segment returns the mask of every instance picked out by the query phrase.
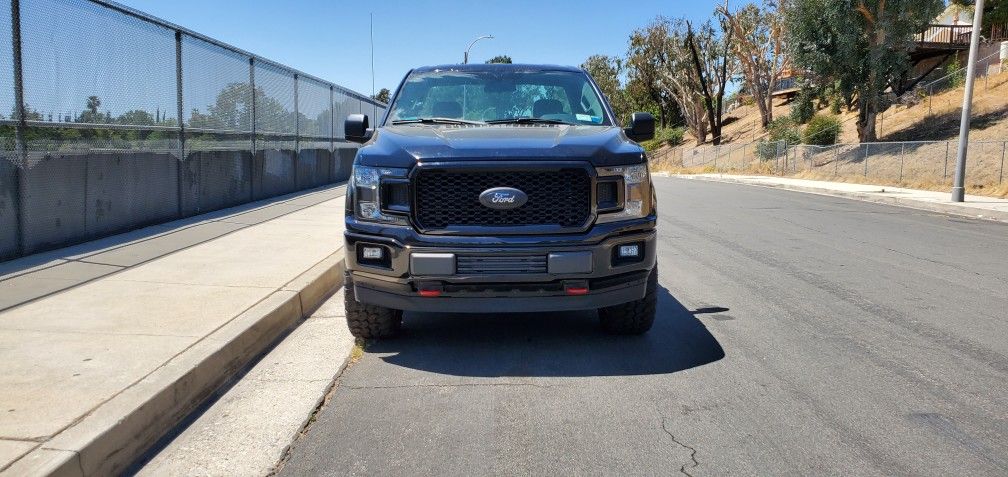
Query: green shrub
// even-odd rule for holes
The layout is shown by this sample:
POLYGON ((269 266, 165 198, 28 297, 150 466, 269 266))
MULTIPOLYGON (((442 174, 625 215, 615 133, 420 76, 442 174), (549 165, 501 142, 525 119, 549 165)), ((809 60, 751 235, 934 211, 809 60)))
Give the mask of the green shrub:
POLYGON ((820 145, 832 145, 836 143, 841 130, 841 121, 835 116, 829 115, 815 114, 810 120, 804 130, 802 140, 803 144, 820 145))
POLYGON ((949 72, 949 83, 952 88, 957 88, 965 86, 966 74, 966 68, 961 65, 958 56, 954 56, 947 69, 949 72))
POLYGON ((814 94, 813 90, 804 85, 799 91, 797 98, 795 100, 790 112, 790 117, 796 124, 804 124, 809 121, 815 112, 815 105, 813 104, 814 94))
POLYGON ((789 145, 799 144, 801 138, 797 124, 791 117, 781 117, 770 122, 767 127, 768 131, 768 139, 771 141, 782 141, 789 145))
POLYGON ((832 98, 830 102, 830 113, 834 115, 839 115, 841 112, 842 100, 839 94, 835 94, 832 98))
POLYGON ((680 127, 673 128, 660 128, 656 129, 654 139, 641 143, 647 151, 656 150, 664 145, 675 146, 681 144, 684 138, 685 129, 680 127))
POLYGON ((763 140, 758 142, 755 147, 755 153, 761 160, 765 161, 774 160, 778 154, 778 148, 783 146, 780 143, 763 140))
POLYGON ((762 160, 771 160, 777 157, 778 151, 778 145, 785 147, 800 143, 801 139, 800 132, 797 125, 793 119, 789 117, 782 117, 774 120, 767 126, 768 135, 766 140, 760 141, 756 147, 756 153, 762 160))

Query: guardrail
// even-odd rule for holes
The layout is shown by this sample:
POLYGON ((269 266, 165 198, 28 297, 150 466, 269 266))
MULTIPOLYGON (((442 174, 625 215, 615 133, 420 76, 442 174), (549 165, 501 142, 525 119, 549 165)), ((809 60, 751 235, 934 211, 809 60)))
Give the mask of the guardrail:
POLYGON ((348 176, 356 145, 346 142, 341 120, 348 114, 363 112, 378 120, 387 106, 364 95, 116 3, 104 0, 0 0, 0 39, 0 47, 0 109, 0 260, 95 238, 141 226, 192 215, 341 180, 348 176))

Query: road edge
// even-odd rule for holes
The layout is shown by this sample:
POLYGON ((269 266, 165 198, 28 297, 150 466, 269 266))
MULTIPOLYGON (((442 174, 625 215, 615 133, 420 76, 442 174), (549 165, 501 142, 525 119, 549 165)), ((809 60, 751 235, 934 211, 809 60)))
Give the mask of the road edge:
POLYGON ((103 404, 77 423, 19 459, 4 471, 5 475, 85 476, 118 474, 125 470, 233 377, 274 345, 277 339, 308 316, 344 284, 344 250, 340 248, 221 327, 175 357, 137 383, 103 404))
POLYGON ((895 197, 879 196, 872 193, 837 191, 825 188, 801 186, 787 184, 757 183, 729 176, 712 177, 675 174, 669 174, 665 176, 704 181, 729 183, 786 190, 848 199, 939 213, 961 217, 1003 223, 1008 223, 1008 213, 990 210, 978 215, 975 211, 964 210, 963 206, 939 203, 895 197))

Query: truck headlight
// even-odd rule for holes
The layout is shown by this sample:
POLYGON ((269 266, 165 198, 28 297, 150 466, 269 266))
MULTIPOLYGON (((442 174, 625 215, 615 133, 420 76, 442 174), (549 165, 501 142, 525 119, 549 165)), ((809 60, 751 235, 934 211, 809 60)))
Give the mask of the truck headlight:
POLYGON ((381 190, 383 178, 406 178, 407 169, 393 168, 380 168, 358 165, 354 165, 350 185, 353 189, 353 204, 354 214, 357 220, 388 223, 399 225, 408 225, 408 218, 402 215, 394 215, 385 213, 382 209, 381 199, 382 195, 381 190))
POLYGON ((596 168, 600 180, 616 177, 622 179, 623 187, 623 193, 622 208, 611 212, 603 212, 598 215, 597 223, 605 223, 628 219, 641 218, 650 214, 652 208, 649 175, 646 163, 640 165, 603 167, 596 168))

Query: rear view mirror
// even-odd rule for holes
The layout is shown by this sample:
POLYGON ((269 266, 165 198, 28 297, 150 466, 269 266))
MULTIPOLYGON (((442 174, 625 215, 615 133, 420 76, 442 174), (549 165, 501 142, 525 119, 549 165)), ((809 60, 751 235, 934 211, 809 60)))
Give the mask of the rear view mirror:
POLYGON ((654 138, 655 132, 655 122, 654 118, 650 113, 644 112, 636 112, 631 115, 630 123, 628 127, 624 129, 626 135, 632 140, 638 142, 646 141, 654 138))
POLYGON ((353 142, 362 143, 366 142, 370 139, 371 133, 369 130, 369 120, 367 115, 363 114, 352 114, 346 117, 344 125, 346 139, 353 142))

